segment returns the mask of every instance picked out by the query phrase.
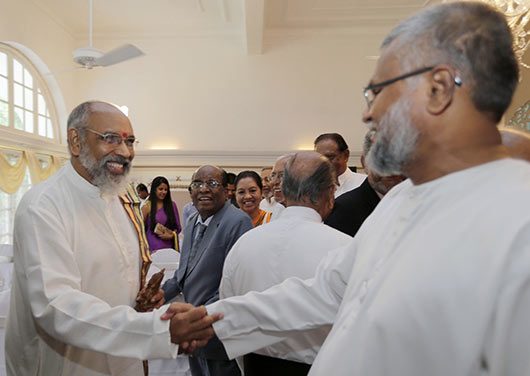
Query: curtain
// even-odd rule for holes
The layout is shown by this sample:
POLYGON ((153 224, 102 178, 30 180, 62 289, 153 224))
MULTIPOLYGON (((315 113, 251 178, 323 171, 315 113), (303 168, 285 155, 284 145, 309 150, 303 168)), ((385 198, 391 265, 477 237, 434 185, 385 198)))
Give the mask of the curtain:
POLYGON ((26 166, 29 170, 33 186, 45 180, 55 173, 62 165, 59 157, 50 154, 50 162, 44 169, 41 165, 35 153, 25 150, 23 150, 17 161, 14 165, 11 165, 4 151, 0 149, 0 189, 9 194, 15 193, 19 188, 22 183, 26 170, 26 166))
POLYGON ((58 157, 51 155, 49 164, 43 169, 35 153, 28 151, 24 151, 28 165, 31 177, 32 185, 35 185, 47 179, 57 171, 61 167, 61 163, 58 157))

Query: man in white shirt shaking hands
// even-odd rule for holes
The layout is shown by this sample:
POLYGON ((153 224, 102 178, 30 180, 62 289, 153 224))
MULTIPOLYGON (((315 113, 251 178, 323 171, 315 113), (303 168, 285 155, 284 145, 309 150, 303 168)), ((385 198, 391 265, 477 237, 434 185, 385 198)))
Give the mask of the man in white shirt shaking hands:
POLYGON ((383 176, 402 174, 409 178, 390 191, 363 224, 350 245, 331 253, 319 266, 314 278, 304 281, 293 278, 260 293, 254 292, 222 300, 206 307, 209 312, 222 312, 225 317, 213 326, 231 358, 283 340, 298 330, 306 330, 329 324, 333 326, 310 370, 310 375, 431 376, 460 375, 518 376, 530 374, 528 351, 530 342, 530 163, 512 159, 501 141, 497 125, 509 105, 518 81, 518 63, 512 48, 513 39, 504 15, 481 2, 451 2, 428 8, 406 20, 395 28, 384 41, 374 74, 364 92, 368 104, 362 119, 376 131, 375 141, 366 158, 368 167, 383 176))
MULTIPOLYGON (((165 309, 156 309, 152 312, 138 313, 132 308, 151 261, 143 229, 138 196, 126 179, 134 153, 135 137, 129 119, 116 107, 108 103, 95 101, 83 103, 73 110, 68 120, 68 144, 72 159, 52 177, 29 191, 22 200, 16 212, 14 235, 14 272, 11 303, 6 332, 7 371, 9 375, 143 375, 142 359, 176 357, 179 347, 173 344, 196 339, 206 342, 213 332, 209 325, 218 317, 205 316, 205 307, 194 308, 187 304, 173 304, 172 310, 179 313, 170 321, 160 319, 165 309)), ((163 291, 154 297, 162 305, 163 291)))

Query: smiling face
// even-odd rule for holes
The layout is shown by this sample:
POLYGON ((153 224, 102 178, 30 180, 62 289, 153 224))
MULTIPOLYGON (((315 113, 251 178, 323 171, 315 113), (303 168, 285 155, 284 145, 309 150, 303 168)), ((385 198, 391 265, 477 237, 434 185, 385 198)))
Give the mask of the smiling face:
MULTIPOLYGON (((111 145, 106 143, 101 136, 87 130, 69 129, 69 141, 72 153, 75 158, 74 167, 86 180, 100 188, 102 192, 114 193, 123 189, 134 155, 134 146, 129 147, 123 142, 118 145, 111 145)), ((97 102, 91 105, 92 111, 88 118, 88 128, 101 134, 114 133, 124 137, 133 136, 133 130, 128 118, 119 110, 110 104, 97 102)))
POLYGON ((282 189, 283 176, 286 164, 289 161, 290 157, 286 157, 277 161, 274 166, 271 175, 272 179, 271 183, 274 197, 275 201, 281 203, 285 200, 282 189))
POLYGON ((169 187, 164 183, 161 183, 156 189, 156 196, 159 201, 163 201, 167 195, 169 187))
POLYGON ((254 179, 250 177, 246 177, 238 181, 236 189, 236 198, 237 202, 241 209, 249 215, 253 220, 259 212, 259 206, 261 199, 261 191, 254 179))
POLYGON ((262 184, 263 188, 262 191, 262 196, 266 198, 270 198, 272 195, 272 181, 271 176, 272 172, 272 168, 268 168, 263 170, 262 171, 260 175, 260 176, 262 180, 262 184))
POLYGON ((203 183, 202 187, 190 190, 193 204, 197 209, 203 220, 218 212, 224 205, 226 200, 226 188, 222 186, 222 174, 221 170, 213 166, 203 166, 197 170, 193 177, 192 183, 203 183), (210 187, 207 183, 209 181, 216 181, 219 185, 214 188, 210 187))

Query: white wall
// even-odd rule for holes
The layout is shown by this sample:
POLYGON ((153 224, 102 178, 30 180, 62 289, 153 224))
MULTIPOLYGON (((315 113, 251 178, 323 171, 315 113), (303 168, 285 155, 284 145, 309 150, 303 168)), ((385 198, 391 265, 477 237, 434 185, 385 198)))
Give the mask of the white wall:
MULTIPOLYGON (((147 56, 112 67, 79 73, 79 91, 87 98, 102 98, 129 106, 131 119, 140 142, 138 150, 157 148, 176 148, 182 150, 199 150, 280 151, 310 148, 315 137, 324 132, 338 132, 344 135, 354 154, 359 151, 366 128, 361 124, 360 117, 365 105, 361 90, 369 79, 374 63, 364 57, 376 54, 380 38, 363 36, 331 37, 303 37, 286 41, 278 41, 268 46, 262 55, 247 56, 237 41, 220 38, 189 38, 177 40, 131 40, 146 52, 147 56)), ((115 47, 125 41, 100 40, 95 43, 104 50, 115 47)))
MULTIPOLYGON (((366 128, 360 120, 365 106, 362 90, 374 69, 375 61, 365 57, 379 54, 378 47, 388 29, 350 29, 305 30, 266 30, 263 54, 247 56, 239 37, 231 34, 217 34, 176 38, 155 37, 111 39, 96 38, 93 45, 107 51, 129 41, 146 52, 146 56, 110 67, 57 74, 57 82, 64 98, 64 118, 81 100, 101 99, 128 106, 136 135, 140 141, 133 175, 137 180, 146 181, 160 173, 170 178, 179 175, 185 180, 197 166, 203 163, 219 164, 232 171, 272 164, 276 156, 289 151, 312 148, 313 139, 322 132, 340 132, 350 145, 352 165, 358 165, 362 141, 366 128), (152 150, 156 148, 177 149, 167 152, 152 150)), ((0 0, 2 6, 0 14, 0 39, 18 42, 32 49, 52 71, 71 67, 71 50, 86 44, 84 39, 75 40, 68 30, 30 0, 0 0)), ((523 103, 528 91, 520 89, 513 105, 523 103)))
MULTIPOLYGON (((71 54, 74 44, 74 38, 58 23, 42 10, 29 0, 0 0, 0 41, 7 42, 13 42, 24 46, 37 55, 40 61, 33 61, 43 74, 46 66, 50 71, 60 70, 71 67, 71 54)), ((45 79, 56 83, 50 89, 55 90, 55 98, 61 128, 62 140, 65 144, 65 132, 66 118, 73 105, 78 101, 77 90, 74 78, 70 72, 55 76, 46 76, 45 79)), ((30 59, 33 57, 23 50, 30 59)))

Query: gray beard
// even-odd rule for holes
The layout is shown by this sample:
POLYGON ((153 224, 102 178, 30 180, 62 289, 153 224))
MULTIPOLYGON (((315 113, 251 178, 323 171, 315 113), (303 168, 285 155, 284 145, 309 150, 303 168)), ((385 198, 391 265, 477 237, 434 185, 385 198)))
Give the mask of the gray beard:
POLYGON ((401 98, 395 103, 381 119, 379 123, 372 122, 368 124, 369 127, 376 130, 376 138, 366 157, 367 168, 372 170, 381 176, 404 175, 403 171, 405 164, 412 160, 417 139, 420 133, 413 127, 410 114, 411 106, 407 99, 401 98))
POLYGON ((85 146, 81 148, 79 159, 81 164, 85 169, 92 180, 92 184, 96 186, 100 189, 102 196, 112 196, 119 195, 125 192, 129 183, 127 178, 130 168, 130 161, 122 157, 106 155, 99 163, 89 152, 87 146, 85 146), (114 162, 123 163, 124 167, 124 174, 118 175, 111 173, 106 167, 106 162, 114 162))

